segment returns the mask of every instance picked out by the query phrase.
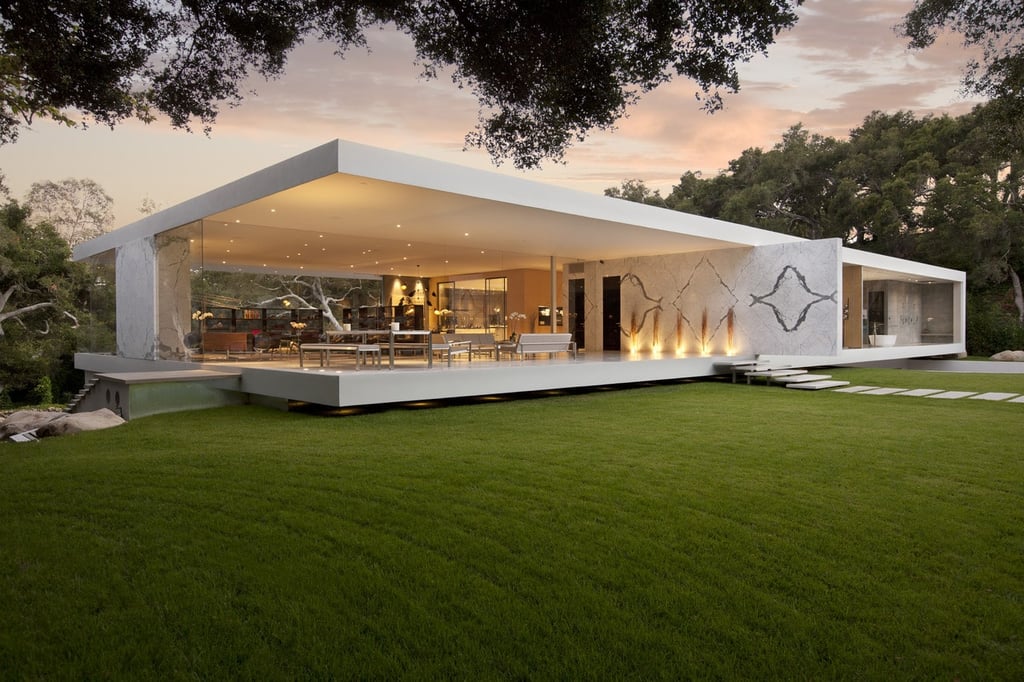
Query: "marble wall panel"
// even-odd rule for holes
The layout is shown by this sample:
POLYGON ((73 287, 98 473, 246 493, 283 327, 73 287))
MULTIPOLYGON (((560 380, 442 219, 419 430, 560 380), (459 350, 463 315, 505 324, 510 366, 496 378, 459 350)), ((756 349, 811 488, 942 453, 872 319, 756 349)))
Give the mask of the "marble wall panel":
MULTIPOLYGON (((841 320, 839 299, 841 246, 838 239, 650 257, 640 257, 587 265, 585 278, 589 301, 599 310, 602 277, 620 276, 622 348, 688 354, 756 354, 833 355, 838 352, 841 320)), ((600 321, 587 325, 587 348, 600 348, 600 321)), ((599 321, 603 312, 594 316, 599 321)))
POLYGON ((125 244, 117 248, 115 263, 116 270, 117 354, 121 357, 150 360, 155 359, 157 307, 156 251, 154 247, 154 239, 150 237, 125 244))

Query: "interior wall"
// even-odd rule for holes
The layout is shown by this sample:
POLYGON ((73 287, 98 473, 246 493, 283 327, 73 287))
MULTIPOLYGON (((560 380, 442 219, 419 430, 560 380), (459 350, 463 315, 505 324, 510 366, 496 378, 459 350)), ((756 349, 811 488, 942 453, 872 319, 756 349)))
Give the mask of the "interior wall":
MULTIPOLYGON (((453 276, 443 280, 439 278, 435 281, 434 287, 438 281, 452 281, 456 282, 473 279, 482 279, 494 277, 503 277, 507 278, 506 303, 506 313, 517 312, 525 314, 527 318, 517 325, 517 333, 552 331, 550 327, 538 327, 538 307, 551 305, 550 281, 550 272, 546 270, 532 270, 518 269, 506 271, 499 271, 453 276)), ((557 305, 567 311, 567 296, 565 279, 561 270, 557 274, 557 305)), ((558 331, 568 331, 567 321, 563 318, 563 324, 559 326, 558 331)))

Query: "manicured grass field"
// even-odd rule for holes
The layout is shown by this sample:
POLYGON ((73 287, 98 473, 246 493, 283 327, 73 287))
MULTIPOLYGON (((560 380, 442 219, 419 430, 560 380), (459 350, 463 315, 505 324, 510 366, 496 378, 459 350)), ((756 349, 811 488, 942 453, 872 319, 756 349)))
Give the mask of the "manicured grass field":
MULTIPOLYGON (((29 444, 0 444, 0 677, 7 679, 290 679, 323 678, 504 679, 1013 679, 1024 667, 1024 405, 817 393, 713 382, 671 385, 425 410, 397 409, 337 418, 238 408, 146 418, 111 430, 29 444)), ((975 376, 944 383, 941 387, 1007 391, 975 376)), ((920 373, 890 372, 899 378, 879 385, 927 387, 920 373)))

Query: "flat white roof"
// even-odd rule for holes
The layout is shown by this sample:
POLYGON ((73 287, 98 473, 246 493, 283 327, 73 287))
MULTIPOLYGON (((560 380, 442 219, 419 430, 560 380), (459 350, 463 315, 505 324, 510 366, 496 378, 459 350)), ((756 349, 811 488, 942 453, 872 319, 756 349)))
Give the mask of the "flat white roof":
POLYGON ((295 269, 300 262, 310 272, 437 275, 519 268, 548 268, 551 255, 565 262, 727 248, 794 241, 794 237, 725 222, 444 163, 340 140, 336 140, 77 246, 75 260, 96 256, 125 243, 188 225, 197 235, 202 228, 205 263, 212 268, 295 269))
MULTIPOLYGON (((547 269, 553 256, 561 262, 584 261, 776 244, 803 240, 793 236, 573 190, 339 140, 335 140, 75 247, 75 260, 97 256, 126 243, 182 227, 203 242, 203 266, 213 269, 340 275, 351 274, 438 276, 527 268, 547 269)), ((845 249, 843 259, 887 272, 913 272, 918 264, 845 249)), ((931 268, 948 274, 941 279, 962 279, 962 273, 931 268)))

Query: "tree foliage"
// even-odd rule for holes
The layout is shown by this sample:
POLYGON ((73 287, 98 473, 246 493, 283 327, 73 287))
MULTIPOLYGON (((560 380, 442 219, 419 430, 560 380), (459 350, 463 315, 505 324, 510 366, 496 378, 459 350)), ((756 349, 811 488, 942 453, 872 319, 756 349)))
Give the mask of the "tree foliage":
POLYGON ((79 244, 102 234, 109 230, 113 223, 113 200, 98 183, 89 179, 67 179, 59 182, 50 181, 33 183, 26 198, 26 207, 30 210, 33 224, 47 223, 56 229, 72 249, 79 244))
POLYGON ((12 201, 0 208, 0 358, 0 388, 9 395, 26 395, 46 376, 57 386, 67 386, 73 354, 77 350, 79 329, 85 321, 89 286, 88 270, 84 265, 71 262, 68 245, 49 224, 30 225, 27 209, 12 201))
MULTIPOLYGON (((747 149, 725 171, 708 179, 686 172, 665 200, 670 208, 809 238, 841 238, 850 246, 967 271, 969 287, 976 300, 1005 305, 1018 328, 1024 324, 1024 293, 1021 282, 1024 271, 1024 121, 1008 114, 1014 105, 1000 100, 975 108, 971 113, 955 118, 949 116, 917 118, 908 112, 872 113, 843 141, 810 134, 799 125, 791 127, 771 150, 747 149)), ((612 188, 605 193, 639 201, 643 197, 612 188)), ((638 180, 631 185, 647 188, 638 180)))
POLYGON ((1024 111, 1024 4, 1017 0, 916 0, 915 5, 897 29, 910 40, 911 47, 921 49, 933 44, 938 34, 945 30, 952 30, 962 36, 965 47, 981 47, 982 59, 970 59, 966 65, 963 83, 966 91, 1012 103, 1018 112, 1024 111))
POLYGON ((545 158, 559 159, 568 146, 594 129, 609 129, 642 94, 678 75, 694 81, 697 97, 709 111, 721 107, 723 93, 738 90, 737 65, 766 50, 780 31, 793 25, 800 0, 754 0, 744 3, 691 0, 535 0, 516 2, 504 0, 253 0, 87 0, 41 3, 36 0, 11 0, 0 4, 0 143, 15 140, 20 125, 45 116, 71 123, 79 111, 87 120, 112 125, 134 116, 150 122, 160 112, 176 127, 189 129, 197 122, 209 131, 223 105, 241 101, 240 84, 251 71, 271 79, 283 73, 289 51, 306 39, 330 41, 341 56, 352 47, 364 46, 367 27, 391 24, 412 37, 426 77, 450 67, 455 84, 472 90, 480 102, 479 124, 467 137, 467 144, 486 148, 496 160, 510 158, 520 167, 536 166, 545 158))
POLYGON ((624 199, 631 201, 662 207, 667 207, 665 200, 661 197, 660 190, 650 190, 642 180, 636 179, 625 179, 619 187, 607 188, 604 192, 605 196, 624 199))

